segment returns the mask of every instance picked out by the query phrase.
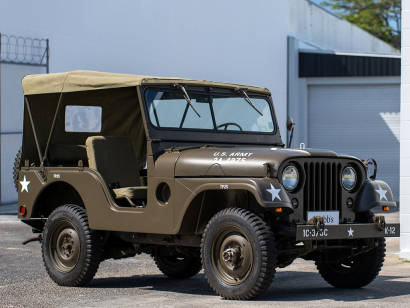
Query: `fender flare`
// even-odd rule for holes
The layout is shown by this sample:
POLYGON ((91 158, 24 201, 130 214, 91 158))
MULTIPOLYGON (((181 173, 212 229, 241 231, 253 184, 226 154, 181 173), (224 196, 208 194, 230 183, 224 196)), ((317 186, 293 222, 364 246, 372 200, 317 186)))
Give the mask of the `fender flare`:
POLYGON ((391 190, 388 184, 382 181, 377 180, 373 180, 367 179, 364 183, 359 194, 359 196, 356 203, 355 210, 356 213, 363 212, 370 209, 377 207, 385 206, 390 207, 398 207, 395 201, 391 190))
POLYGON ((293 213, 293 208, 289 197, 285 190, 278 180, 273 178, 253 179, 241 179, 241 184, 233 180, 235 179, 230 180, 225 178, 215 178, 211 179, 210 178, 208 183, 202 184, 195 188, 185 203, 176 223, 177 231, 180 228, 184 217, 196 196, 201 193, 210 190, 245 190, 253 194, 258 204, 267 209, 272 208, 277 208, 279 207, 291 209, 293 213), (272 194, 267 191, 268 189, 272 189, 272 187, 276 190, 280 190, 277 197, 272 200, 272 194))

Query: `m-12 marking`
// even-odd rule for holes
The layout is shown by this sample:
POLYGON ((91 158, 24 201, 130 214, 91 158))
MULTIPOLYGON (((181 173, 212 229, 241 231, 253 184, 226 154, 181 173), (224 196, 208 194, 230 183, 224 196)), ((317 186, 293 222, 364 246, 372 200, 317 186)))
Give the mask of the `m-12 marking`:
POLYGON ((228 189, 228 185, 220 185, 220 188, 223 189, 228 189))
POLYGON ((396 228, 394 227, 386 227, 385 230, 385 235, 394 234, 396 234, 396 228))

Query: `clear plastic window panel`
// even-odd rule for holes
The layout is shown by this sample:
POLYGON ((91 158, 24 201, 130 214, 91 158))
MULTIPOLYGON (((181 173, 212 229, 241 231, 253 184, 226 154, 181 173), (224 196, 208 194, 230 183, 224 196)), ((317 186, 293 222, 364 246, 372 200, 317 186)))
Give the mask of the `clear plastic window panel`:
POLYGON ((67 105, 65 112, 65 132, 101 132, 102 120, 102 108, 97 106, 83 106, 67 105))

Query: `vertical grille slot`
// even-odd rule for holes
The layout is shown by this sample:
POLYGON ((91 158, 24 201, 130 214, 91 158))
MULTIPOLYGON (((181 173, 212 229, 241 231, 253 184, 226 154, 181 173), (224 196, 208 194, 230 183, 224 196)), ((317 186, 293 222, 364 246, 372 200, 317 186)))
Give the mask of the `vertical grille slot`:
POLYGON ((306 180, 304 188, 304 203, 306 211, 324 211, 337 210, 341 211, 341 207, 342 189, 339 177, 342 167, 341 163, 321 162, 311 162, 303 164, 306 177, 306 180))

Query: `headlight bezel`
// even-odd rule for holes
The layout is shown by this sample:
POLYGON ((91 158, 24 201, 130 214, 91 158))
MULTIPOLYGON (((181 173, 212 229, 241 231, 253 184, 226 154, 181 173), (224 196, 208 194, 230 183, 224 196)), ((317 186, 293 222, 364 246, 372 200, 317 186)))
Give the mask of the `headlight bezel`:
POLYGON ((283 169, 281 176, 281 181, 283 186, 287 191, 291 192, 295 191, 298 187, 300 182, 301 176, 300 178, 300 173, 297 167, 293 164, 289 164, 284 168, 283 169), (293 168, 296 172, 296 182, 294 186, 292 188, 291 186, 287 187, 286 183, 285 185, 284 176, 286 171, 291 168, 293 168))
POLYGON ((341 173, 341 183, 343 188, 348 192, 353 192, 357 185, 358 181, 358 174, 354 167, 350 165, 348 165, 344 167, 341 173), (345 183, 344 174, 346 169, 349 169, 353 171, 354 177, 354 184, 350 187, 348 187, 345 183))

